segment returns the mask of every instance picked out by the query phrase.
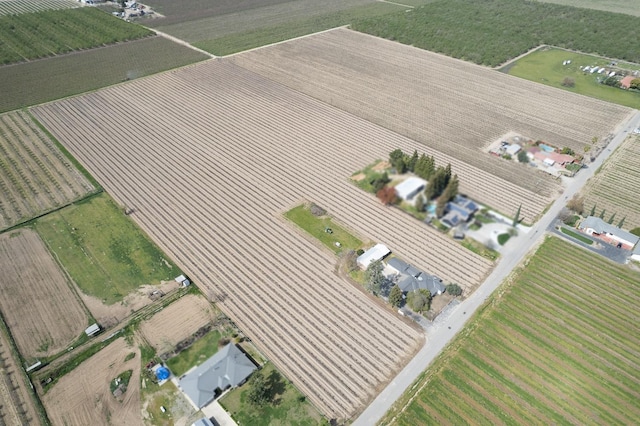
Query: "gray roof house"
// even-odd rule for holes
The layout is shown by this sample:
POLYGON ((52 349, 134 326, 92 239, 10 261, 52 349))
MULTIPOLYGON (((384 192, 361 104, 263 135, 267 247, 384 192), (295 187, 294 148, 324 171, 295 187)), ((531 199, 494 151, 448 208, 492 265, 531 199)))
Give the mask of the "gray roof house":
POLYGON ((397 284, 404 294, 410 292, 420 289, 427 289, 431 294, 433 296, 441 294, 445 291, 446 287, 438 277, 428 274, 401 260, 397 258, 393 258, 387 262, 388 266, 397 271, 399 275, 397 284))
POLYGON ((442 223, 450 227, 454 227, 463 222, 467 222, 478 209, 477 204, 465 197, 458 194, 452 201, 447 203, 445 209, 447 213, 441 220, 442 223))
POLYGON ((228 388, 238 386, 244 382, 256 368, 252 361, 241 351, 233 344, 228 344, 221 349, 214 355, 199 366, 182 377, 179 381, 179 386, 187 396, 195 407, 200 409, 212 401, 228 388))
POLYGON ((640 237, 637 236, 608 223, 597 217, 589 216, 580 223, 579 228, 589 235, 606 237, 623 245, 625 249, 632 249, 637 244, 640 239, 640 237))

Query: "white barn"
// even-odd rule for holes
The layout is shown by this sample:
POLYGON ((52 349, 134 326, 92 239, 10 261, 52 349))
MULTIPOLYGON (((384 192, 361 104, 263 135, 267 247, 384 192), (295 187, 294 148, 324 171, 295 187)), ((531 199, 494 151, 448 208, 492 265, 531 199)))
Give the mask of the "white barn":
POLYGON ((405 201, 408 201, 412 199, 418 194, 425 189, 427 182, 426 180, 416 177, 410 177, 395 187, 396 193, 398 197, 405 201))
POLYGON ((377 260, 381 260, 392 252, 384 245, 379 243, 374 246, 366 251, 361 255, 357 259, 357 263, 362 269, 366 269, 369 265, 371 263, 377 260))

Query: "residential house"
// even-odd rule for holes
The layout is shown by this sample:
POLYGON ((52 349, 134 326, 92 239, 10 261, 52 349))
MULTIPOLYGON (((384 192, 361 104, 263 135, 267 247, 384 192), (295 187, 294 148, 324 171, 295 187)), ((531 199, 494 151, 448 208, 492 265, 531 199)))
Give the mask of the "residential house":
POLYGON ((469 221, 474 213, 479 209, 477 204, 471 200, 458 194, 452 201, 447 203, 445 209, 446 214, 442 218, 440 221, 447 226, 454 227, 461 223, 469 221))
POLYGON ((623 89, 629 89, 632 81, 639 77, 634 77, 633 75, 630 75, 626 76, 620 80, 620 87, 623 89))
POLYGON ((584 233, 604 240, 610 243, 615 244, 624 249, 631 250, 640 241, 640 237, 623 230, 613 225, 609 224, 598 217, 590 216, 580 223, 579 228, 584 233))
POLYGON ((445 291, 446 287, 438 277, 428 274, 405 262, 397 258, 392 258, 387 263, 388 267, 395 271, 397 278, 397 284, 404 294, 422 289, 426 289, 434 296, 441 294, 445 291))

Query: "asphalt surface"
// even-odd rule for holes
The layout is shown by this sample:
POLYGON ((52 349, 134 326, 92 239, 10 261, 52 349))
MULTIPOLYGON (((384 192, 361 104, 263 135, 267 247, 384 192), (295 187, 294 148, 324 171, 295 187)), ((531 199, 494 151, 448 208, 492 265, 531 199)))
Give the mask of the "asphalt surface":
POLYGON ((427 367, 464 326, 468 319, 489 297, 503 281, 523 260, 531 250, 543 241, 543 237, 569 199, 579 192, 588 180, 609 156, 635 128, 640 127, 640 111, 636 111, 628 121, 618 127, 618 131, 610 143, 594 162, 578 173, 566 187, 564 192, 551 206, 545 214, 529 231, 509 240, 497 265, 487 279, 469 298, 442 313, 426 333, 426 343, 418 353, 354 422, 353 426, 369 426, 377 423, 404 392, 427 367))

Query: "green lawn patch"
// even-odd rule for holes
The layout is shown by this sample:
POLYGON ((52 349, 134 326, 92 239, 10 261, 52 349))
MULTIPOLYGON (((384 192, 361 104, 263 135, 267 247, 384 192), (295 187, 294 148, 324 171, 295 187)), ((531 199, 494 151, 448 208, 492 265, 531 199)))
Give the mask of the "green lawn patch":
POLYGON ((640 342, 635 308, 640 288, 640 274, 626 265, 619 265, 556 237, 546 239, 533 256, 502 285, 476 313, 443 352, 396 403, 379 424, 413 425, 450 423, 464 424, 477 417, 479 403, 489 423, 518 424, 590 424, 594 423, 621 424, 633 423, 640 415, 640 407, 635 403, 640 380, 636 370, 640 355, 636 350, 640 342), (605 285, 608 291, 597 291, 605 285))
POLYGON ((122 300, 125 296, 143 284, 156 284, 163 280, 172 279, 181 272, 116 204, 107 194, 103 193, 49 214, 34 222, 34 227, 50 249, 81 290, 85 293, 99 298, 106 304, 112 304, 122 300))
POLYGON ((133 372, 133 370, 127 370, 115 377, 110 383, 110 391, 113 393, 117 388, 121 388, 122 394, 126 392, 129 382, 133 372))
POLYGON ((351 180, 361 189, 369 193, 375 194, 375 190, 372 183, 374 182, 374 180, 382 178, 385 172, 385 171, 372 170, 381 162, 381 160, 377 160, 371 164, 367 166, 363 169, 356 172, 351 176, 351 180))
MULTIPOLYGON (((598 66, 605 67, 610 64, 611 60, 595 56, 570 52, 560 49, 542 49, 531 53, 520 59, 508 68, 508 73, 522 78, 554 87, 637 109, 640 108, 640 93, 624 90, 599 83, 598 79, 604 78, 602 74, 585 72, 580 70, 580 66, 598 66), (575 84, 572 88, 561 85, 566 77, 573 80, 575 84), (571 60, 571 64, 563 65, 564 60, 571 60)), ((619 67, 631 70, 638 69, 640 65, 618 63, 619 67)), ((576 164, 566 166, 569 171, 579 170, 581 166, 576 164)))
POLYGON ((335 253, 349 249, 356 250, 362 247, 363 242, 351 234, 345 229, 333 221, 330 216, 326 215, 318 217, 313 215, 309 209, 309 205, 301 205, 292 209, 285 213, 285 217, 290 220, 330 249, 335 253), (340 243, 340 247, 336 246, 336 242, 340 243), (327 228, 331 230, 331 233, 327 232, 327 228))
POLYGON ((543 44, 551 45, 586 52, 633 62, 640 62, 640 17, 553 4, 519 0, 440 0, 418 8, 410 12, 400 12, 384 16, 357 20, 351 26, 356 30, 483 65, 496 66, 527 51, 543 44))
POLYGON ((479 255, 491 260, 496 260, 500 254, 494 250, 487 247, 473 239, 465 237, 461 242, 461 245, 471 251, 479 255))
POLYGON ((580 220, 580 216, 578 215, 572 215, 564 221, 565 224, 569 226, 575 226, 578 221, 580 220))
POLYGON ((593 244, 593 240, 590 239, 582 234, 579 233, 571 230, 564 227, 560 227, 561 232, 586 244, 591 245, 593 244))
POLYGON ((503 245, 510 239, 511 235, 508 233, 499 234, 497 239, 499 244, 502 245, 503 245))
POLYGON ((166 361, 166 364, 175 376, 180 376, 185 373, 193 367, 200 364, 215 354, 218 350, 218 345, 221 338, 221 333, 217 330, 212 330, 196 341, 188 348, 183 351, 178 355, 166 361))
POLYGON ((0 16, 0 65, 36 59, 83 49, 87 49, 150 36, 153 32, 139 25, 130 23, 112 16, 95 8, 84 7, 75 9, 57 10, 50 10, 31 13, 15 14, 0 16))
POLYGON ((0 113, 98 89, 103 87, 197 62, 209 57, 190 48, 158 36, 79 52, 71 54, 0 67, 0 113))
POLYGON ((273 364, 269 363, 264 366, 262 371, 268 383, 272 384, 271 393, 272 402, 262 407, 255 407, 248 402, 246 397, 250 384, 246 384, 229 392, 220 400, 220 404, 227 410, 238 424, 259 426, 264 425, 298 425, 302 426, 327 425, 328 423, 321 415, 289 381, 278 373, 273 364))

